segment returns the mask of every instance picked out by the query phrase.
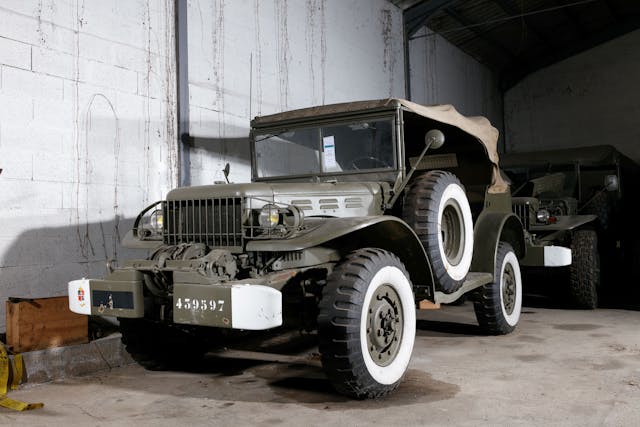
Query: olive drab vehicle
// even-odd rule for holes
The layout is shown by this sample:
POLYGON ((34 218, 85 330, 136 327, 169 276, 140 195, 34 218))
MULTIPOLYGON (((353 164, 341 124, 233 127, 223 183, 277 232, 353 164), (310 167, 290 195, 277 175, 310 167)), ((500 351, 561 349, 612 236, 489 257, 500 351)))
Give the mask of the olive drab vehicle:
MULTIPOLYGON (((526 271, 525 278, 533 279, 544 269, 560 281, 542 281, 557 284, 567 293, 574 307, 594 310, 602 299, 609 299, 608 303, 615 302, 616 297, 624 300, 623 307, 640 302, 640 292, 637 285, 627 278, 637 275, 637 262, 640 258, 640 233, 635 225, 638 202, 634 186, 640 177, 640 166, 611 146, 593 146, 508 154, 504 155, 501 163, 503 170, 513 182, 513 209, 524 225, 527 245, 526 257, 520 261, 526 271), (608 289, 602 283, 609 283, 608 289)), ((536 280, 532 280, 528 285, 535 285, 536 280)))
POLYGON ((251 129, 252 183, 178 188, 140 214, 125 240, 130 247, 149 248, 149 258, 127 261, 103 279, 85 279, 69 282, 69 303, 73 312, 118 317, 126 349, 144 365, 169 361, 176 355, 202 356, 211 347, 235 338, 288 331, 305 331, 317 336, 323 369, 338 392, 357 398, 376 398, 396 389, 408 367, 416 335, 416 308, 435 308, 470 294, 481 329, 490 334, 507 334, 515 328, 520 316, 522 293, 518 258, 524 257, 525 245, 522 224, 512 212, 509 188, 500 175, 496 150, 498 133, 485 118, 466 118, 449 105, 427 107, 397 98, 314 107, 255 118, 251 129))

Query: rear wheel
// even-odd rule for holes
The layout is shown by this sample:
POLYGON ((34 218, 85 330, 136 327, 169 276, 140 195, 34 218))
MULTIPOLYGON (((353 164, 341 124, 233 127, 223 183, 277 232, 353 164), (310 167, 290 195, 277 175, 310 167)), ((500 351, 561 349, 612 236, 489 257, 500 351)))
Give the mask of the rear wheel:
POLYGON ((453 293, 461 287, 471 266, 473 247, 473 226, 470 206, 462 184, 455 175, 442 171, 430 171, 414 179, 407 192, 403 205, 403 218, 413 229, 420 239, 431 262, 438 289, 446 293, 453 293))
POLYGON ((513 331, 518 323, 521 312, 522 296, 522 285, 521 274, 518 260, 511 246, 505 242, 500 242, 498 246, 494 276, 494 281, 479 288, 474 306, 476 317, 481 328, 487 333, 493 335, 500 335, 507 334, 513 331))
POLYGON ((367 248, 351 252, 330 274, 323 292, 318 319, 319 346, 324 370, 332 384, 340 393, 357 398, 374 398, 382 396, 397 388, 406 370, 412 353, 416 327, 415 302, 409 276, 403 264, 395 255, 381 249, 367 248))
POLYGON ((598 305, 598 290, 600 279, 600 262, 598 250, 598 244, 596 231, 592 230, 578 230, 573 233, 571 245, 572 257, 572 263, 569 268, 570 276, 570 297, 573 303, 577 308, 588 309, 595 309, 598 305))

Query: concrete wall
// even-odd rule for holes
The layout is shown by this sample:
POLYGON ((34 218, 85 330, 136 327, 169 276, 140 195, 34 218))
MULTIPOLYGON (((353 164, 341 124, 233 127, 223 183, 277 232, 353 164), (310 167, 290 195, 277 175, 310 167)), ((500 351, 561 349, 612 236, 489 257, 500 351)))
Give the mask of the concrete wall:
MULTIPOLYGON (((503 125, 502 102, 502 95, 497 78, 493 72, 439 35, 436 35, 426 27, 416 34, 416 38, 409 42, 411 97, 414 102, 425 104, 453 104, 457 110, 466 115, 481 115, 487 117, 502 135, 503 125)), ((500 144, 504 141, 501 135, 500 144)))
POLYGON ((0 166, 3 170, 0 179, 0 329, 4 329, 6 297, 42 297, 65 294, 67 280, 104 274, 105 259, 127 257, 118 243, 143 205, 159 199, 176 184, 175 71, 173 28, 173 0, 102 1, 44 0, 3 0, 0 4, 0 166))
POLYGON ((507 144, 508 149, 514 151, 524 151, 604 144, 611 144, 640 163, 640 104, 638 100, 640 93, 640 30, 631 33, 544 69, 531 75, 505 94, 505 113, 507 144))
MULTIPOLYGON (((4 300, 8 297, 38 297, 64 295, 68 279, 103 276, 105 261, 113 257, 119 260, 146 255, 121 249, 119 242, 142 207, 163 197, 178 181, 173 0, 101 1, 61 0, 5 0, 0 3, 0 169, 0 329, 5 329, 4 300)), ((237 182, 250 180, 247 136, 252 116, 323 103, 404 95, 401 11, 386 0, 294 0, 193 0, 188 3, 191 132, 196 138, 196 147, 187 152, 193 185, 223 179, 220 171, 226 162, 231 162, 231 179, 237 182)))
POLYGON ((189 45, 190 133, 196 137, 195 146, 189 153, 192 184, 205 184, 224 179, 221 171, 227 161, 231 164, 231 180, 237 182, 250 181, 248 132, 251 118, 284 110, 344 101, 404 96, 402 36, 402 12, 386 0, 233 0, 192 0, 188 6, 189 45))

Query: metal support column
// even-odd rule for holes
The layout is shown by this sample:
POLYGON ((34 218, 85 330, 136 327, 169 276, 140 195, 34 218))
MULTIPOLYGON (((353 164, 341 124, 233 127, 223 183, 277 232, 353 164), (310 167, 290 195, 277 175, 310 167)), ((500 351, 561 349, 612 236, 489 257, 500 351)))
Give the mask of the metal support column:
POLYGON ((190 148, 192 144, 191 138, 189 134, 189 96, 188 73, 188 31, 187 8, 187 0, 175 0, 174 11, 175 11, 176 59, 177 99, 178 150, 179 164, 179 186, 188 186, 191 184, 190 161, 190 148))

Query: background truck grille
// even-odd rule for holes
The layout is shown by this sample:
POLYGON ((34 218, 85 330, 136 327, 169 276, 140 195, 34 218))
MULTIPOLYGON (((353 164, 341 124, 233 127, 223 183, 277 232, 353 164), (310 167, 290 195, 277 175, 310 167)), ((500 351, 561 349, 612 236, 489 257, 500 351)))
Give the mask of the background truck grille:
POLYGON ((518 216, 524 227, 527 231, 530 227, 530 224, 533 207, 529 202, 525 201, 513 201, 512 208, 515 215, 518 216))
POLYGON ((168 244, 191 243, 203 243, 211 247, 241 248, 243 241, 242 218, 242 197, 237 197, 198 200, 184 200, 166 201, 164 207, 164 242, 168 244))

